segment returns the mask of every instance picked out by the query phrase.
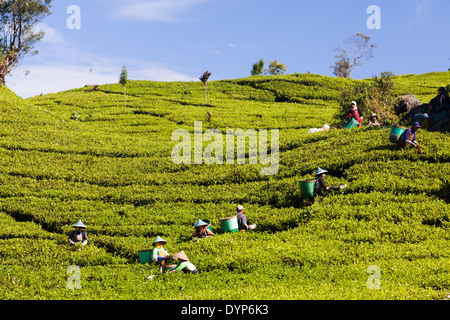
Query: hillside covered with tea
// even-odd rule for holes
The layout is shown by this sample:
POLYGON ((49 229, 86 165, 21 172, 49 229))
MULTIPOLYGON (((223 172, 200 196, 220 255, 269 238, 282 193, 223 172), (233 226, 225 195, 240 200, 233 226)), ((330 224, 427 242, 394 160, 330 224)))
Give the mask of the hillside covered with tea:
MULTIPOLYGON (((398 151, 388 138, 392 122, 377 128, 334 129, 324 132, 308 133, 308 129, 334 125, 335 114, 340 111, 341 92, 345 89, 369 80, 350 80, 307 74, 261 76, 208 82, 206 103, 202 82, 175 82, 127 81, 125 106, 121 84, 100 85, 97 90, 87 87, 23 100, 5 87, 0 87, 0 299, 413 299, 444 299, 450 292, 450 138, 448 133, 420 130, 417 135, 423 154, 413 149, 398 151), (194 137, 194 121, 202 121, 202 130, 215 129, 225 134, 227 129, 279 129, 279 165, 276 175, 260 175, 263 164, 175 164, 170 154, 178 142, 171 139, 174 130, 185 129, 194 137), (201 274, 159 274, 158 267, 139 263, 138 251, 150 248, 157 235, 167 240, 165 247, 172 255, 183 250, 201 274), (312 179, 318 167, 328 170, 327 183, 334 186, 346 184, 346 189, 332 193, 313 203, 302 198, 299 181, 312 179), (219 220, 234 214, 237 205, 243 205, 249 222, 257 224, 257 229, 248 232, 224 233, 219 220), (89 241, 85 249, 76 252, 68 245, 67 236, 73 224, 80 220, 87 226, 89 241), (189 238, 198 219, 209 219, 217 236, 194 242, 189 238), (68 289, 69 266, 79 266, 81 289, 68 289), (379 288, 370 287, 374 270, 379 270, 379 288)), ((436 96, 438 87, 450 84, 450 72, 394 77, 396 96, 412 94, 425 104, 436 96)))

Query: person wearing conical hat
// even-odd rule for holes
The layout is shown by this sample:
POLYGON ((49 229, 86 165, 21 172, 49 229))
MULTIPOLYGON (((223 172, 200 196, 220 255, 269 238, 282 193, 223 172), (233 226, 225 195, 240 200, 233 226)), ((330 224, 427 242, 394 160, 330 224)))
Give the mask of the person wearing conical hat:
POLYGON ((87 227, 83 224, 81 220, 80 220, 75 224, 73 226, 76 230, 72 230, 69 234, 69 238, 68 240, 70 245, 77 245, 81 244, 84 247, 87 243, 88 239, 86 231, 87 227))
POLYGON ((173 254, 173 258, 178 260, 178 264, 174 267, 163 268, 165 272, 174 273, 178 273, 176 272, 182 271, 186 273, 188 273, 197 274, 201 272, 196 268, 196 266, 190 262, 184 251, 181 251, 174 255, 173 254))
POLYGON ((153 243, 152 244, 154 248, 152 249, 150 257, 152 262, 160 263, 163 265, 165 260, 166 260, 170 257, 169 253, 162 247, 168 242, 159 236, 153 241, 153 243))
POLYGON ((212 231, 208 229, 209 224, 204 221, 200 219, 199 219, 194 226, 195 229, 191 236, 193 238, 201 238, 199 239, 205 238, 209 236, 213 236, 215 235, 212 231))
POLYGON ((318 168, 314 176, 315 176, 316 180, 315 189, 315 193, 316 195, 323 196, 325 191, 334 190, 335 188, 331 186, 327 186, 324 180, 325 174, 327 174, 329 172, 319 167, 318 168))

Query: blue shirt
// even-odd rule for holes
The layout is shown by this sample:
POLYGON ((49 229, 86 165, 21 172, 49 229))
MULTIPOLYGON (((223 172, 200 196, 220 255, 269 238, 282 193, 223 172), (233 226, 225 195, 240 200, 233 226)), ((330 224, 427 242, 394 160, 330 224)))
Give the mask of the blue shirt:
POLYGON ((242 212, 239 212, 237 215, 238 224, 238 228, 241 229, 245 229, 245 225, 247 224, 246 217, 242 212))
POLYGON ((414 131, 413 133, 411 128, 409 129, 407 129, 405 133, 405 141, 407 140, 414 141, 416 140, 416 135, 414 131), (413 139, 411 140, 410 137, 411 133, 413 135, 413 139))

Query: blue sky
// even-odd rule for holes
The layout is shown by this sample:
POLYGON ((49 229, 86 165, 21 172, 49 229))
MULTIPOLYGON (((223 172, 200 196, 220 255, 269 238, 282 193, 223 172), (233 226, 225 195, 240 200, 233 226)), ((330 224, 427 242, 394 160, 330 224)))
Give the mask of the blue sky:
POLYGON ((39 55, 26 57, 17 69, 7 77, 7 86, 22 97, 26 97, 80 87, 89 84, 117 83, 122 65, 128 66, 129 79, 164 81, 198 81, 198 77, 207 69, 212 73, 210 80, 233 79, 249 76, 252 64, 263 58, 267 64, 274 59, 288 65, 287 74, 312 72, 333 77, 334 49, 358 32, 368 35, 377 48, 372 59, 366 61, 356 69, 352 77, 356 79, 368 78, 387 70, 396 74, 417 74, 435 71, 447 71, 450 66, 450 44, 449 35, 450 1, 444 0, 276 0, 54 0, 50 16, 46 17, 38 27, 46 32, 46 36, 36 47, 39 51, 39 55), (369 29, 366 24, 371 15, 366 9, 372 5, 378 5, 381 13, 381 29, 369 29), (69 29, 66 22, 72 15, 66 11, 71 4, 80 8, 80 29, 69 29))

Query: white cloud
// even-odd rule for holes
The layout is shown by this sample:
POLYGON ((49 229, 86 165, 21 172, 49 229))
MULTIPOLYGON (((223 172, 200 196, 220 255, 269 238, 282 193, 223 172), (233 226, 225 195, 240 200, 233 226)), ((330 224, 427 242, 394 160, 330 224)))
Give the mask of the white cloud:
POLYGON ((67 43, 63 38, 62 33, 44 23, 37 23, 34 28, 35 32, 42 31, 44 31, 45 34, 43 39, 41 41, 45 43, 56 45, 60 45, 67 44, 67 43))
POLYGON ((240 45, 233 43, 228 44, 228 47, 231 48, 236 48, 251 49, 258 48, 255 45, 251 44, 238 44, 240 45))
POLYGON ((60 64, 61 63, 50 63, 46 64, 33 66, 28 65, 22 66, 15 70, 12 76, 8 78, 7 86, 18 95, 24 98, 35 96, 41 94, 53 93, 81 87, 87 84, 101 84, 118 82, 118 74, 112 73, 111 70, 99 70, 95 72, 90 72, 90 68, 87 66, 60 64), (29 75, 25 75, 26 70, 30 71, 29 75))
POLYGON ((171 69, 170 67, 141 60, 110 58, 89 54, 83 58, 72 62, 54 61, 38 65, 24 65, 17 68, 7 80, 7 86, 21 97, 26 98, 38 95, 63 91, 76 88, 84 87, 85 85, 118 83, 120 72, 123 65, 127 66, 129 79, 136 80, 171 81, 196 81, 198 77, 193 77, 171 69), (28 75, 25 74, 30 71, 28 75))
POLYGON ((37 27, 47 33, 40 45, 40 54, 35 57, 26 57, 22 64, 6 78, 6 85, 18 95, 24 98, 44 94, 58 92, 81 87, 92 84, 99 84, 118 83, 120 72, 123 65, 127 66, 129 79, 138 80, 169 81, 195 81, 199 79, 174 70, 171 66, 139 59, 108 57, 89 52, 84 52, 67 42, 61 34, 54 29, 42 23, 37 27))
POLYGON ((129 79, 136 80, 171 81, 198 81, 197 77, 191 77, 182 73, 166 68, 154 65, 145 61, 133 60, 120 60, 112 58, 99 57, 90 64, 69 64, 58 62, 52 62, 40 65, 27 65, 21 66, 14 71, 11 77, 7 77, 7 86, 18 95, 24 98, 35 96, 42 93, 45 94, 59 92, 71 89, 83 87, 86 85, 118 83, 121 68, 123 64, 127 66, 129 79), (27 69, 31 72, 26 75, 27 69))
POLYGON ((116 12, 116 16, 124 18, 130 18, 139 20, 152 21, 175 22, 185 21, 185 18, 181 15, 188 9, 199 4, 208 2, 212 0, 153 0, 139 1, 136 0, 132 1, 124 1, 116 12))
POLYGON ((415 18, 408 23, 408 27, 410 27, 420 22, 425 21, 429 19, 431 15, 431 8, 429 0, 421 0, 417 5, 415 9, 416 13, 416 14, 415 18))

